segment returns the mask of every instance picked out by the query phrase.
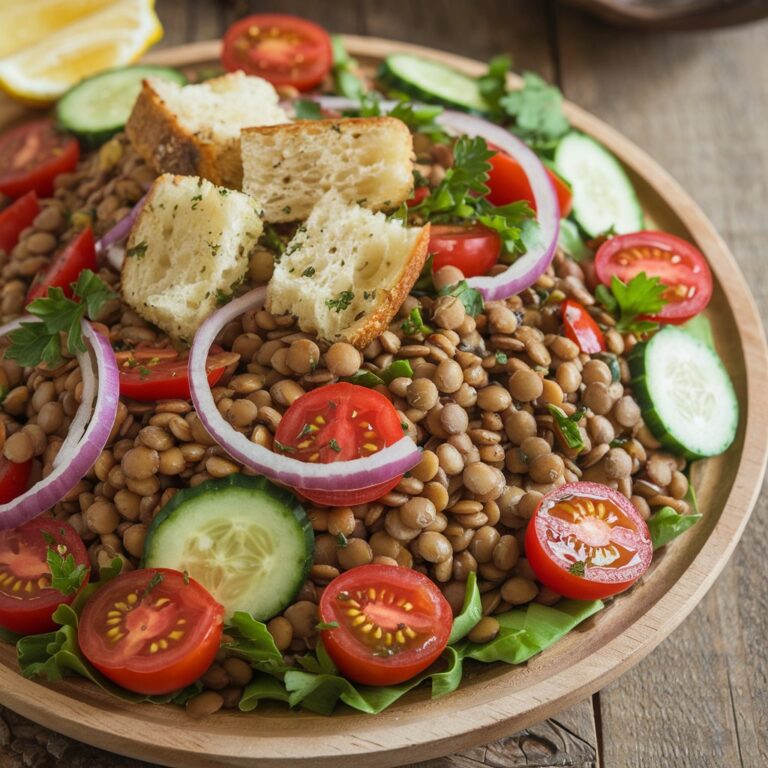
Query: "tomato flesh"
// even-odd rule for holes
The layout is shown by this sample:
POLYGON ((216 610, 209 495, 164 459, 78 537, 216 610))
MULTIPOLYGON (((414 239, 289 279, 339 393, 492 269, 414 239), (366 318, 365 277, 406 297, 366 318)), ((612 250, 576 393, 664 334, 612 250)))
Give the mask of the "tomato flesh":
MULTIPOLYGON (((154 348, 141 345, 134 349, 126 352, 116 352, 116 358, 119 368, 120 392, 123 396, 142 401, 153 401, 165 399, 190 399, 190 390, 188 372, 188 354, 179 352, 172 348, 154 348)), ((220 347, 213 346, 207 359, 206 366, 209 385, 213 387, 220 379, 231 360, 220 347)))
POLYGON ((566 299, 561 306, 561 313, 566 337, 578 345, 582 353, 595 354, 605 350, 605 341, 602 331, 583 305, 571 299, 566 299))
POLYGON ((32 460, 18 463, 12 462, 3 456, 0 456, 0 504, 4 504, 16 498, 28 489, 30 476, 32 467, 32 460))
POLYGON ((223 41, 222 62, 228 71, 242 70, 248 74, 259 76, 275 85, 291 86, 301 91, 309 90, 319 84, 330 70, 332 61, 332 49, 329 35, 322 27, 304 19, 288 15, 276 14, 264 14, 250 16, 236 22, 226 32, 223 41))
POLYGON ((72 554, 77 565, 89 565, 87 551, 76 531, 68 523, 47 518, 36 518, 15 529, 0 531, 0 627, 23 635, 47 632, 57 628, 51 617, 58 605, 71 603, 77 593, 66 596, 58 590, 50 587, 51 575, 47 560, 48 548, 53 545, 61 547, 59 551, 62 556, 72 554))
POLYGON ((96 271, 97 265, 93 232, 89 225, 69 243, 61 253, 56 256, 49 267, 33 284, 27 296, 27 303, 47 296, 48 288, 53 287, 60 287, 66 296, 71 298, 73 294, 72 283, 76 283, 81 271, 85 269, 96 271))
POLYGON ((321 622, 338 623, 338 627, 322 631, 323 643, 330 657, 346 677, 362 684, 375 685, 397 684, 415 676, 438 658, 447 644, 452 625, 452 612, 449 604, 434 582, 419 572, 394 566, 370 564, 352 568, 333 580, 324 591, 320 603, 321 622))
MULTIPOLYGON (((284 452, 301 461, 323 464, 369 457, 403 437, 402 423, 392 403, 383 395, 369 388, 343 382, 318 388, 299 397, 284 414, 275 434, 275 449, 284 452)), ((402 474, 382 483, 359 489, 332 491, 299 489, 300 493, 315 503, 331 506, 343 506, 366 503, 382 496, 399 483, 402 474)))
POLYGON ((599 599, 624 591, 642 576, 649 566, 652 558, 652 545, 648 527, 631 502, 618 491, 597 483, 579 482, 560 486, 542 498, 527 527, 525 539, 525 554, 539 581, 559 594, 576 599, 599 599))
MULTIPOLYGON (((491 166, 487 184, 490 189, 487 199, 495 206, 502 206, 522 200, 527 201, 535 212, 536 208, 530 183, 521 165, 512 157, 502 152, 496 147, 489 145, 490 149, 494 149, 498 152, 488 160, 491 166)), ((571 210, 573 197, 570 186, 557 174, 545 166, 546 171, 555 189, 559 205, 561 217, 567 217, 571 210)))
POLYGON ((432 225, 428 250, 433 256, 433 270, 436 271, 445 266, 453 266, 461 270, 465 277, 472 277, 486 274, 490 268, 496 264, 501 252, 501 239, 496 232, 480 224, 466 226, 458 225, 432 225))
POLYGON ((431 193, 428 186, 415 187, 412 197, 405 201, 408 208, 418 206, 431 193))
POLYGON ((0 249, 8 255, 17 243, 21 232, 32 224, 40 209, 37 196, 34 191, 30 191, 15 201, 0 213, 0 249))
POLYGON ((668 302, 658 313, 646 319, 676 324, 684 322, 704 310, 712 297, 713 281, 711 272, 703 254, 689 242, 665 232, 644 231, 611 237, 601 245, 595 257, 595 271, 600 282, 609 285, 614 275, 626 283, 641 272, 658 277, 667 288, 662 297, 668 302))
POLYGON ((18 197, 30 191, 35 191, 40 197, 50 197, 53 192, 53 181, 58 174, 74 170, 79 158, 79 144, 74 137, 59 132, 52 120, 44 119, 18 125, 0 135, 0 193, 13 197, 18 197))
POLYGON ((224 609, 199 583, 172 569, 141 569, 120 575, 102 586, 86 604, 80 617, 79 638, 81 650, 91 664, 112 681, 129 690, 148 695, 171 693, 194 682, 209 668, 221 643, 224 609))

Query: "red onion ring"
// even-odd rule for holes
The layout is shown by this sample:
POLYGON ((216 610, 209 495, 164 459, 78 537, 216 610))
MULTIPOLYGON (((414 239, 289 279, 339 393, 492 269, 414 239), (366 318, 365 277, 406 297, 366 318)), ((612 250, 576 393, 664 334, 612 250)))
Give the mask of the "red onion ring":
POLYGON ((130 212, 96 242, 95 249, 97 258, 104 260, 117 271, 121 270, 125 252, 123 243, 127 238, 140 211, 146 199, 146 193, 135 205, 130 212))
MULTIPOLYGON (((77 355, 83 377, 83 397, 68 433, 53 463, 53 471, 20 496, 0 506, 0 530, 19 526, 55 505, 88 473, 106 445, 115 420, 119 398, 119 371, 110 342, 93 329, 89 321, 82 321, 82 333, 94 355, 85 352, 77 355)), ((17 328, 21 323, 31 321, 27 316, 0 327, 0 337, 17 328)))
MULTIPOLYGON (((533 245, 506 270, 498 275, 474 277, 467 280, 468 284, 481 292, 487 301, 500 300, 518 293, 533 285, 550 264, 557 246, 560 223, 560 210, 554 187, 541 161, 527 145, 504 128, 472 115, 446 110, 435 119, 443 127, 468 136, 480 136, 513 158, 520 164, 528 178, 534 199, 540 231, 539 241, 533 245)), ((356 102, 345 98, 319 96, 314 99, 325 108, 341 110, 358 107, 356 102)), ((393 101, 381 101, 382 110, 388 111, 397 104, 393 101)))
POLYGON ((248 467, 284 484, 300 489, 325 490, 355 490, 385 482, 411 469, 420 461, 421 452, 409 437, 404 437, 373 456, 351 460, 318 465, 305 462, 274 452, 249 440, 246 436, 238 432, 223 418, 215 404, 206 373, 206 361, 210 348, 218 334, 225 325, 248 310, 262 308, 266 297, 266 289, 262 286, 232 301, 206 319, 196 333, 189 356, 188 369, 192 400, 198 415, 207 431, 230 456, 248 467))

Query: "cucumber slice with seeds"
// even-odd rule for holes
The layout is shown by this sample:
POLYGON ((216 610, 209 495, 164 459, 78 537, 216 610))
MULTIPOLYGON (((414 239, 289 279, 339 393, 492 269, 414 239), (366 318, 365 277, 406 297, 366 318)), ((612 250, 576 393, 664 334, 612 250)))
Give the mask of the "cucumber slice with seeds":
POLYGON ((289 605, 306 579, 312 560, 314 536, 304 509, 290 492, 274 485, 264 478, 235 475, 220 479, 214 479, 177 493, 155 518, 147 534, 142 566, 171 568, 187 573, 209 591, 225 607, 225 619, 238 611, 245 611, 258 620, 266 620, 276 615, 289 605))
POLYGON ((177 70, 166 67, 147 65, 138 65, 111 69, 85 79, 70 89, 59 101, 56 108, 56 116, 61 127, 77 135, 84 144, 90 147, 98 146, 124 127, 140 92, 142 80, 148 77, 163 78, 183 85, 187 82, 186 77, 177 70))

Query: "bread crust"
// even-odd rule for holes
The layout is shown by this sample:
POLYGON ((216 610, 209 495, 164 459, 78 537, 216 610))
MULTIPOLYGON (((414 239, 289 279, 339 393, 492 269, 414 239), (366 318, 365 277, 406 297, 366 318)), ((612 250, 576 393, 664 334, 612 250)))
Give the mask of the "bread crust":
POLYGON ((362 349, 388 329, 390 323, 397 313, 419 277, 427 259, 430 234, 430 224, 425 224, 412 248, 409 256, 399 274, 394 288, 384 292, 384 296, 373 311, 340 333, 340 339, 347 341, 359 349, 362 349))

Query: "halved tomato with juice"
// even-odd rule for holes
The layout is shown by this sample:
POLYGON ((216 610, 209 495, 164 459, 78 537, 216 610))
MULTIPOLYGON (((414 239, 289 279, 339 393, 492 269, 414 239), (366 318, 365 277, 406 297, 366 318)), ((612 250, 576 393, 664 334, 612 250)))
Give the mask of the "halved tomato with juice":
POLYGON ((668 233, 655 231, 643 231, 612 237, 601 245, 595 257, 595 271, 600 282, 609 286, 614 275, 626 283, 642 271, 649 276, 657 276, 667 288, 663 296, 668 302, 656 315, 648 316, 650 320, 676 324, 682 323, 704 310, 712 297, 713 283, 711 272, 703 254, 689 242, 668 233))
POLYGON ((525 554, 539 581, 559 594, 576 599, 589 600, 607 597, 629 588, 649 567, 653 552, 648 527, 631 502, 618 491, 597 483, 578 482, 561 486, 543 497, 528 524, 525 539, 525 554))
POLYGON ((221 641, 224 609, 199 583, 177 571, 169 569, 140 569, 120 575, 103 585, 84 606, 79 622, 79 642, 81 650, 91 664, 112 681, 129 690, 146 695, 165 694, 182 688, 196 681, 208 668, 213 661, 221 641))
POLYGON ((435 583, 419 572, 395 566, 370 564, 352 568, 333 580, 323 591, 319 606, 321 622, 337 623, 338 627, 322 631, 323 644, 329 655, 345 677, 360 683, 370 685, 391 685, 410 679, 425 669, 440 656, 448 641, 453 618, 450 606, 435 583))
POLYGON ((74 170, 79 158, 79 145, 77 140, 70 135, 60 132, 53 121, 48 118, 22 124, 0 134, 0 193, 13 197, 18 197, 30 191, 35 191, 40 197, 50 197, 53 192, 53 180, 59 174, 74 170))
POLYGON ((431 225, 428 251, 433 255, 433 272, 445 266, 453 266, 461 270, 465 277, 471 277, 485 275, 491 267, 495 265, 501 253, 501 239, 494 230, 477 223, 470 225, 431 225))
POLYGON ((51 617, 56 608, 63 603, 71 603, 77 594, 65 595, 60 591, 51 587, 51 572, 47 563, 48 549, 54 546, 64 558, 71 553, 77 565, 89 566, 89 559, 84 544, 75 530, 68 523, 47 518, 36 518, 15 529, 0 531, 0 627, 22 635, 52 631, 56 626, 51 617))
POLYGON ((330 70, 332 61, 332 50, 330 38, 326 30, 310 21, 293 16, 280 14, 262 14, 247 17, 236 22, 225 33, 223 41, 222 62, 228 71, 243 70, 247 74, 256 75, 278 86, 292 86, 301 91, 309 90, 320 83, 330 70))
MULTIPOLYGON (((312 390, 298 398, 283 415, 275 435, 275 449, 302 461, 322 464, 369 457, 403 437, 403 426, 395 408, 385 396, 369 388, 347 383, 337 383, 312 390)), ((332 506, 347 506, 365 503, 379 498, 397 485, 402 478, 401 474, 388 481, 361 489, 331 491, 299 489, 299 493, 317 504, 332 506)))
MULTIPOLYGON (((121 395, 140 401, 154 401, 164 399, 190 399, 190 390, 188 372, 188 354, 172 348, 155 348, 141 345, 132 350, 116 352, 115 356, 118 364, 121 395)), ((207 359, 206 366, 208 381, 211 387, 215 386, 232 360, 232 355, 223 351, 221 347, 214 345, 207 359)))

